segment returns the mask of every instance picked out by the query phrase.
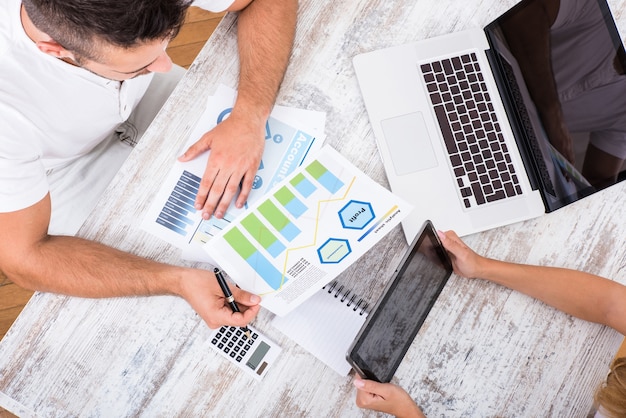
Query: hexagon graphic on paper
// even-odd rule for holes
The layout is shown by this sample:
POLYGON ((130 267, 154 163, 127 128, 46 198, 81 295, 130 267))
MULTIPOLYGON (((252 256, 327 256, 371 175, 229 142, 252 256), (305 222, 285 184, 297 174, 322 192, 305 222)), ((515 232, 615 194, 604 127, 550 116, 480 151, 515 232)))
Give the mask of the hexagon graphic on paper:
POLYGON ((370 203, 356 200, 350 200, 343 208, 339 210, 338 214, 343 227, 349 229, 364 229, 375 217, 373 209, 370 203))
POLYGON ((320 262, 324 264, 337 263, 341 262, 345 257, 351 253, 351 248, 349 244, 348 240, 344 239, 334 238, 329 238, 326 242, 319 247, 317 251, 320 262))

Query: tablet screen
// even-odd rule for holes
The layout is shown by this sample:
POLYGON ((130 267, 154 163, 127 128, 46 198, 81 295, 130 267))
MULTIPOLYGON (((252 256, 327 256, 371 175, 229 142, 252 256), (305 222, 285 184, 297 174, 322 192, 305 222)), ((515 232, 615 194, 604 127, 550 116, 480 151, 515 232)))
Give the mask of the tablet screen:
POLYGON ((348 360, 363 377, 387 383, 392 377, 452 272, 452 267, 445 251, 432 225, 428 223, 409 248, 395 275, 367 319, 348 354, 348 360))

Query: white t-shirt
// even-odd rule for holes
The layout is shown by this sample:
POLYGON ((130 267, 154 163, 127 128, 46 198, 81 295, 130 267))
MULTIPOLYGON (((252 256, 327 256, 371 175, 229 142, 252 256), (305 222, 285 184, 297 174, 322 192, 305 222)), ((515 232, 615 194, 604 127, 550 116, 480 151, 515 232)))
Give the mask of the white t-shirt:
MULTIPOLYGON (((48 170, 64 166, 86 154, 112 133, 117 126, 128 118, 148 88, 153 75, 146 75, 122 82, 105 79, 79 67, 73 66, 40 51, 24 31, 20 19, 21 0, 5 0, 0 3, 0 212, 10 212, 25 208, 39 202, 49 191, 46 175, 48 170)), ((225 10, 234 0, 200 0, 197 5, 212 11, 225 10)))
POLYGON ((612 64, 615 54, 615 50, 606 27, 605 21, 597 2, 585 0, 562 0, 560 4, 558 15, 551 29, 551 55, 555 79, 557 84, 561 100, 567 100, 583 91, 604 85, 616 74, 612 64), (572 59, 579 58, 577 64, 572 66, 572 59), (581 51, 576 56, 572 51, 581 51))

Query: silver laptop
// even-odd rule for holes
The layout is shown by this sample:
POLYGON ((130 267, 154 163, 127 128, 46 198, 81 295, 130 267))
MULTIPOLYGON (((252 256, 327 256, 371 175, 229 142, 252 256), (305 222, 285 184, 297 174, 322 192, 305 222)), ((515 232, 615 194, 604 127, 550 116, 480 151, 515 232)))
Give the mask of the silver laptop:
MULTIPOLYGON (((579 21, 569 19, 573 11, 561 9, 553 18, 559 21, 544 33, 551 38, 551 59, 537 63, 541 47, 518 49, 532 45, 532 39, 523 37, 537 34, 536 26, 528 24, 528 17, 540 0, 523 0, 485 28, 461 32, 354 56, 353 64, 392 191, 412 203, 416 209, 402 224, 408 243, 413 240, 425 219, 430 219, 441 229, 452 229, 464 235, 536 217, 564 206, 594 192, 594 188, 551 144, 540 112, 547 96, 560 101, 566 129, 574 130, 576 115, 568 109, 582 104, 576 93, 558 91, 577 74, 567 71, 573 66, 593 78, 593 70, 584 68, 588 62, 610 60, 615 76, 623 74, 623 47, 606 0, 578 0, 589 4, 579 21), (592 48, 579 45, 581 39, 594 39, 592 48), (555 78, 531 76, 549 70, 555 78)), ((603 103, 582 103, 583 108, 594 109, 603 103)))

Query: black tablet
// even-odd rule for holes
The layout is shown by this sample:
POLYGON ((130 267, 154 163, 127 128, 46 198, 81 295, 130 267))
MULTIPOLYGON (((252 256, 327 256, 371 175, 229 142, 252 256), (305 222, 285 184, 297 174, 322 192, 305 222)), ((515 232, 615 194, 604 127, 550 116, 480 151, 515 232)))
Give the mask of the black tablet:
POLYGON ((412 242, 390 281, 348 350, 346 358, 359 375, 365 378, 381 382, 389 382, 399 365, 439 295, 453 271, 451 262, 431 222, 426 221, 416 239, 412 242))

